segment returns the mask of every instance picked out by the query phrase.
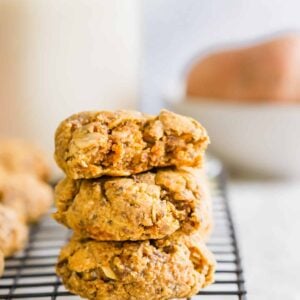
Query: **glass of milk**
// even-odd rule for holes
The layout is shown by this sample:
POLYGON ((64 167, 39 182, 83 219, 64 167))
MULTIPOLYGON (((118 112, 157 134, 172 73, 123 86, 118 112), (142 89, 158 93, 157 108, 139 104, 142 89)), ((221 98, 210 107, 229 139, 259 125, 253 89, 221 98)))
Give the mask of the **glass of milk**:
POLYGON ((52 154, 54 147, 54 132, 60 121, 72 114, 83 110, 128 109, 133 109, 137 106, 139 62, 140 58, 140 22, 139 0, 1 0, 0 6, 0 136, 16 136, 35 141, 52 154))

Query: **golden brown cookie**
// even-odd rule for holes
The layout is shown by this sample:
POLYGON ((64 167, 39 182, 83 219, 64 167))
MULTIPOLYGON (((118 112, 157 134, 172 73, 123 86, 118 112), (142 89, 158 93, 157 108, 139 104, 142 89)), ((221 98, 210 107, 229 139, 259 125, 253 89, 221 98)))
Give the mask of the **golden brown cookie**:
POLYGON ((156 117, 132 111, 122 111, 110 112, 106 111, 84 112, 74 115, 63 121, 57 129, 55 137, 55 157, 57 163, 69 177, 74 179, 85 178, 95 178, 103 175, 118 176, 126 176, 143 172, 155 167, 176 166, 186 166, 197 167, 201 165, 203 154, 209 141, 206 131, 198 122, 193 119, 175 114, 163 109, 156 117))
POLYGON ((0 278, 3 274, 4 270, 4 255, 2 251, 0 249, 0 278))
POLYGON ((190 237, 176 233, 165 239, 133 242, 98 242, 91 240, 80 240, 75 237, 61 250, 57 266, 57 274, 61 277, 64 284, 70 291, 85 298, 96 300, 108 299, 113 300, 145 300, 165 300, 175 298, 185 298, 194 295, 202 288, 213 282, 214 276, 215 262, 211 253, 197 236, 190 237))
POLYGON ((51 187, 47 184, 34 176, 30 174, 20 173, 11 174, 0 172, 0 201, 3 205, 8 206, 14 209, 20 216, 24 221, 29 223, 38 221, 38 219, 48 211, 53 201, 53 191, 51 187))
POLYGON ((8 207, 6 207, 0 204, 0 251, 3 251, 5 257, 13 255, 16 252, 22 249, 25 245, 27 241, 28 235, 28 229, 26 225, 21 221, 20 221, 19 217, 15 212, 15 211, 8 207))
POLYGON ((47 161, 43 152, 39 148, 32 144, 22 140, 16 139, 2 139, 0 142, 0 168, 8 172, 15 173, 21 172, 22 173, 30 173, 45 181, 49 180, 50 174, 50 167, 47 161))
POLYGON ((204 237, 208 234, 211 223, 211 218, 207 196, 202 192, 202 188, 193 169, 170 169, 166 168, 139 174, 128 177, 104 177, 97 179, 73 180, 67 177, 61 181, 56 188, 55 194, 57 211, 53 216, 57 221, 74 230, 78 235, 101 241, 109 240, 113 241, 159 239, 171 234, 180 228, 183 233, 190 233, 200 229, 204 237))

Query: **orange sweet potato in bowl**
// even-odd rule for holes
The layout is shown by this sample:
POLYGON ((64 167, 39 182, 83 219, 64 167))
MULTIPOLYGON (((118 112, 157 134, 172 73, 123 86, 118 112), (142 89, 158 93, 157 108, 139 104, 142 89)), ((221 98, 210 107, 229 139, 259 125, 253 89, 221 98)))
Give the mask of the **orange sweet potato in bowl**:
POLYGON ((286 35, 250 46, 216 52, 205 57, 196 63, 191 69, 187 78, 187 86, 186 91, 188 98, 197 100, 210 98, 219 99, 232 102, 275 103, 300 103, 300 35, 294 34, 286 34, 286 35))

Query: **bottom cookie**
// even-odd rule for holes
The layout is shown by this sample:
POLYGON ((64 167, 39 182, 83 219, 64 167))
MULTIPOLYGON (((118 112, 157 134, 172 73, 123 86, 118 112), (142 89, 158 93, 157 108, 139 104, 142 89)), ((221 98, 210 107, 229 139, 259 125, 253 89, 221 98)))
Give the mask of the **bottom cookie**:
POLYGON ((62 250, 59 257, 57 267, 57 274, 61 277, 64 284, 70 291, 85 298, 97 300, 109 299, 114 300, 144 300, 163 300, 189 297, 195 294, 202 288, 213 282, 214 276, 215 262, 213 256, 197 235, 187 236, 176 233, 167 238, 159 240, 151 240, 135 242, 99 242, 91 240, 81 240, 75 236, 71 240, 62 250))
POLYGON ((16 252, 22 249, 25 245, 27 241, 28 235, 28 229, 26 225, 22 222, 20 220, 19 216, 10 208, 4 206, 0 204, 0 251, 2 251, 5 257, 11 256, 16 252))

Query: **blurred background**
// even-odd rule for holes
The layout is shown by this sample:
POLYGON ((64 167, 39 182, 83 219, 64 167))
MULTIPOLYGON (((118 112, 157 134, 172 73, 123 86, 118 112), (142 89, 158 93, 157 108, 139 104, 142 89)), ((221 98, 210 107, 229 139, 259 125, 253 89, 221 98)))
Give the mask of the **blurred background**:
POLYGON ((145 54, 144 58, 142 100, 145 109, 154 112, 162 106, 161 101, 163 94, 168 87, 181 78, 187 66, 195 57, 204 52, 208 52, 212 49, 244 43, 249 43, 282 33, 299 31, 300 27, 299 11, 300 3, 296 0, 288 0, 284 2, 277 0, 257 0, 253 1, 237 0, 220 1, 216 0, 206 1, 188 0, 184 1, 168 0, 156 0, 150 1, 144 0, 142 5, 144 29, 143 41, 145 54), (154 106, 153 99, 157 99, 154 106))
POLYGON ((35 142, 51 154, 53 150, 53 137, 55 129, 60 121, 71 114, 82 110, 97 109, 138 109, 148 113, 156 113, 163 107, 197 118, 207 128, 212 141, 209 151, 222 162, 233 177, 229 181, 229 191, 238 223, 250 294, 255 299, 300 299, 300 292, 296 282, 300 263, 299 254, 300 174, 300 43, 300 2, 296 0, 243 0, 211 1, 187 0, 183 1, 167 0, 55 0, 1 0, 0 6, 0 133, 2 137, 18 136, 35 142), (276 286, 275 290, 269 290, 270 286, 276 286))

